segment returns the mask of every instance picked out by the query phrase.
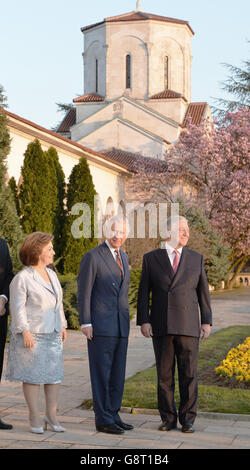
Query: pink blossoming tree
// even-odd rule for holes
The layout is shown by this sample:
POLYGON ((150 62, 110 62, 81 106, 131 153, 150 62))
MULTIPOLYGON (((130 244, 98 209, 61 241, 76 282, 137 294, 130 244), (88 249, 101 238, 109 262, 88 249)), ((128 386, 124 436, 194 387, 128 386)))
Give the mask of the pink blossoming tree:
POLYGON ((200 126, 193 125, 189 122, 181 134, 177 144, 168 149, 166 156, 166 161, 168 165, 168 172, 174 180, 182 181, 197 189, 200 196, 200 205, 204 207, 206 214, 216 229, 223 235, 224 239, 230 246, 232 250, 232 260, 231 269, 235 272, 230 282, 231 286, 239 271, 244 267, 250 258, 249 215, 250 217, 249 204, 250 162, 249 155, 250 111, 247 107, 234 113, 228 113, 224 120, 218 124, 206 121, 200 126))

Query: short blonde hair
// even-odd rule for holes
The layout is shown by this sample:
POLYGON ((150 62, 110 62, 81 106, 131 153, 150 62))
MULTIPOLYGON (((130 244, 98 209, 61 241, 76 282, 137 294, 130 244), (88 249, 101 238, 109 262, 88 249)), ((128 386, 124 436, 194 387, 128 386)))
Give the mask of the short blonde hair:
POLYGON ((54 239, 53 235, 41 232, 34 232, 25 237, 19 252, 19 256, 21 261, 25 266, 31 265, 37 265, 39 260, 39 256, 40 256, 43 249, 48 243, 54 239))

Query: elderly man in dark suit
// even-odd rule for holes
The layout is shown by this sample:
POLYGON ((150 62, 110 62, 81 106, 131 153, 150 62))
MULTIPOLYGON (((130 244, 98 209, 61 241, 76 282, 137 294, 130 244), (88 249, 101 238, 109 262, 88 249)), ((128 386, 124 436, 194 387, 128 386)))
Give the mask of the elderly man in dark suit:
POLYGON ((204 267, 204 261, 202 255, 185 247, 189 238, 189 229, 187 220, 183 217, 173 216, 167 220, 167 226, 169 237, 164 248, 154 250, 144 255, 138 298, 137 324, 141 326, 142 334, 146 337, 152 337, 156 361, 158 381, 158 406, 162 421, 160 431, 169 431, 177 426, 177 412, 174 397, 174 388, 175 360, 177 360, 180 397, 180 402, 178 416, 183 432, 194 432, 193 424, 196 416, 198 388, 197 379, 197 371, 199 338, 207 338, 210 333, 210 326, 212 322, 209 289, 204 267), (152 293, 152 304, 150 309, 150 297, 152 293))
POLYGON ((126 359, 130 322, 129 315, 128 294, 130 278, 128 257, 120 248, 125 241, 128 227, 126 219, 115 216, 108 221, 109 233, 105 242, 85 254, 81 261, 78 277, 78 300, 79 320, 82 330, 88 341, 88 348, 90 371, 96 427, 97 431, 115 434, 122 434, 125 430, 129 430, 134 427, 123 422, 118 414, 121 404, 125 378, 126 359))
MULTIPOLYGON (((7 243, 4 239, 0 238, 0 381, 1 379, 3 366, 4 356, 4 351, 6 340, 7 335, 8 319, 8 310, 9 290, 9 286, 12 279, 14 275, 13 273, 11 260, 7 243)), ((0 419, 0 428, 5 430, 12 429, 12 425, 7 424, 0 419)))

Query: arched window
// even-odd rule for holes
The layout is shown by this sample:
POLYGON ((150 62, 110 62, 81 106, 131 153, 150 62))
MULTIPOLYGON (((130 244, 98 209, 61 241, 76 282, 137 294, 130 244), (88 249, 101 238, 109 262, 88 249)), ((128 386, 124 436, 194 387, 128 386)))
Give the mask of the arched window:
POLYGON ((96 93, 98 93, 98 61, 96 58, 95 69, 95 75, 96 89, 96 93))
POLYGON ((118 211, 119 215, 127 217, 126 216, 126 208, 125 204, 123 200, 122 199, 119 203, 118 211))
POLYGON ((168 89, 169 87, 169 60, 168 56, 165 56, 164 59, 164 89, 168 89))
POLYGON ((130 89, 131 87, 131 55, 128 54, 126 57, 126 89, 130 89))
POLYGON ((104 222, 109 219, 115 214, 115 210, 114 203, 112 197, 109 197, 107 200, 105 210, 104 218, 104 222))

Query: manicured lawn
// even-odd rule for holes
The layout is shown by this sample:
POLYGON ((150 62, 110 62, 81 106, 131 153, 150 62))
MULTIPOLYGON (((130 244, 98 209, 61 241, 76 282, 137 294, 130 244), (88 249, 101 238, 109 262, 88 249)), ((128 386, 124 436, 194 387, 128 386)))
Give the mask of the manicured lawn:
MULTIPOLYGON (((206 340, 200 342, 200 349, 198 370, 199 380, 199 411, 228 413, 245 414, 250 414, 250 390, 249 386, 238 384, 235 381, 231 382, 227 379, 220 377, 215 374, 214 369, 225 358, 228 351, 233 347, 244 341, 245 337, 250 336, 250 326, 235 326, 223 329, 213 334, 206 340)), ((155 366, 138 373, 134 376, 126 381, 122 406, 134 408, 142 408, 157 409, 157 379, 155 366)), ((179 402, 178 379, 176 371, 176 399, 177 407, 179 402)))

